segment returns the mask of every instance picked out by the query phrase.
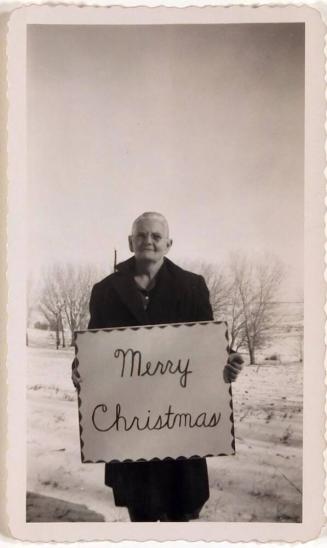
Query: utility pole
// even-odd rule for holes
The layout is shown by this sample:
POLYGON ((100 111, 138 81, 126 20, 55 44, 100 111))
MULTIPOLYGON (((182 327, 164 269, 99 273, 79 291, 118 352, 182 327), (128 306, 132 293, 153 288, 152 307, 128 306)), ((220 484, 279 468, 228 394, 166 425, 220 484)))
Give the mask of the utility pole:
POLYGON ((118 250, 114 249, 114 272, 116 272, 117 268, 116 269, 117 263, 117 251, 118 250))

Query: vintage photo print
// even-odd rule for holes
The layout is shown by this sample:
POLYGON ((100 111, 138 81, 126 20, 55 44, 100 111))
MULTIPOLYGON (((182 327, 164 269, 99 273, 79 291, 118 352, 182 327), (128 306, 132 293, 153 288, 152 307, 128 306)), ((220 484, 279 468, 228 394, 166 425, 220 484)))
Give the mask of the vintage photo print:
POLYGON ((306 7, 244 8, 85 8, 33 6, 16 11, 10 18, 7 47, 9 112, 8 141, 8 368, 9 402, 8 510, 12 535, 29 540, 149 539, 299 541, 317 537, 323 524, 323 484, 324 318, 323 314, 324 80, 324 28, 318 11, 306 7))

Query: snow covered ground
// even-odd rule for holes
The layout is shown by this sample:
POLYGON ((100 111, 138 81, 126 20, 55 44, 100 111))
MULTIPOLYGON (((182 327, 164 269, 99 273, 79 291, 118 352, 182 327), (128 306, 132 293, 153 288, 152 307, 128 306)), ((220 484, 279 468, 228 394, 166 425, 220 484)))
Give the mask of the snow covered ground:
MULTIPOLYGON (((236 445, 236 455, 231 457, 207 458, 211 494, 200 516, 200 521, 238 521, 301 522, 302 486, 302 364, 296 361, 296 355, 289 350, 285 355, 287 362, 281 355, 282 363, 263 360, 259 367, 247 365, 233 387, 233 393, 236 445)), ((54 337, 48 333, 30 329, 28 355, 28 393, 27 521, 128 521, 127 509, 115 507, 111 490, 103 482, 104 468, 103 464, 82 464, 80 460, 77 403, 76 394, 70 380, 73 349, 54 350, 54 337)), ((282 348, 296 349, 298 336, 297 331, 292 340, 282 348)))

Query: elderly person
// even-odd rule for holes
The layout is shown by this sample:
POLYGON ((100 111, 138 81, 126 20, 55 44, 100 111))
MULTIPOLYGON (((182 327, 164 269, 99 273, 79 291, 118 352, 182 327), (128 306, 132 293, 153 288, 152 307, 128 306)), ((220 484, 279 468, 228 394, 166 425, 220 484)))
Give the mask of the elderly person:
MULTIPOLYGON (((112 327, 193 322, 214 320, 209 299, 209 293, 203 277, 184 270, 165 257, 172 245, 168 224, 163 215, 153 212, 145 212, 134 221, 129 239, 129 247, 134 256, 118 265, 115 272, 96 284, 93 288, 90 303, 90 318, 89 329, 98 329, 112 327)), ((186 460, 176 460, 148 462, 109 463, 105 465, 105 485, 112 487, 116 506, 127 506, 131 521, 187 521, 198 517, 202 507, 209 497, 208 474, 205 458, 194 458, 186 460)), ((239 354, 231 353, 224 371, 225 382, 235 381, 244 361, 239 354)), ((80 380, 73 371, 73 379, 77 385, 80 380)))

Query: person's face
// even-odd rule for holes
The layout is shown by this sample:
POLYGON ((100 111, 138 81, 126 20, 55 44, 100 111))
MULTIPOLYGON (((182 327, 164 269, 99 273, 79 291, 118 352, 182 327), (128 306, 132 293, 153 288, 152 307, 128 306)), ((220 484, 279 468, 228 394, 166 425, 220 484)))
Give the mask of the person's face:
POLYGON ((166 225, 159 219, 149 217, 149 218, 141 220, 137 223, 132 234, 129 238, 129 246, 131 251, 134 252, 136 259, 141 260, 145 260, 153 262, 158 262, 166 255, 172 245, 172 241, 168 237, 168 233, 166 225))

